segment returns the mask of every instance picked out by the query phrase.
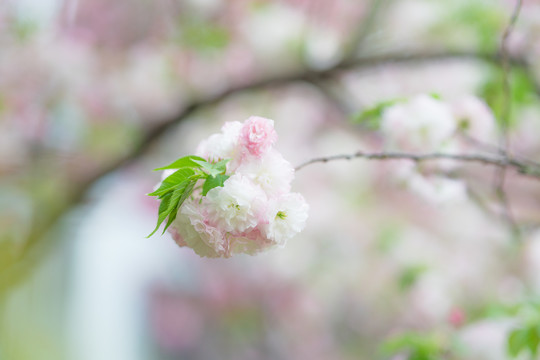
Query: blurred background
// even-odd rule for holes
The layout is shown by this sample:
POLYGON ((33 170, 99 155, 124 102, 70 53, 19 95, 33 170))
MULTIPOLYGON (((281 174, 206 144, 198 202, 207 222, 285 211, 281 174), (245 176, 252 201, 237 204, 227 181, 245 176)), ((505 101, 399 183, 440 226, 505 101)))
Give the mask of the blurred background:
MULTIPOLYGON (((389 175, 395 162, 346 161, 311 165, 297 172, 293 187, 311 204, 307 228, 284 248, 252 257, 239 255, 230 259, 201 259, 188 248, 179 248, 168 235, 145 238, 155 225, 158 202, 147 196, 161 175, 150 170, 193 152, 200 141, 219 130, 224 121, 241 121, 254 114, 274 119, 279 138, 277 147, 295 166, 313 157, 380 148, 381 134, 353 120, 366 109, 386 100, 433 92, 449 102, 472 94, 484 100, 500 117, 503 74, 498 59, 501 37, 516 4, 515 0, 252 0, 0 0, 0 359, 81 360, 212 359, 510 359, 506 346, 511 329, 539 320, 532 306, 540 289, 540 182, 509 172, 506 189, 521 235, 517 241, 501 218, 501 208, 492 186, 492 169, 470 164, 453 175, 464 179, 468 197, 448 197, 434 189, 409 189, 389 175)), ((509 132, 513 151, 540 159, 540 2, 526 1, 507 45, 513 65, 509 132)), ((529 337, 538 343, 539 334, 529 337)))

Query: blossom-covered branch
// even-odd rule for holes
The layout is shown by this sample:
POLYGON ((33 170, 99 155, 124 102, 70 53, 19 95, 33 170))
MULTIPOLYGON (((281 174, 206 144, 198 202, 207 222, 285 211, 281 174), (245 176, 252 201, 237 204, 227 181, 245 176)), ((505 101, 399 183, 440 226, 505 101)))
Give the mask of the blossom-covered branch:
MULTIPOLYGON (((42 241, 65 213, 83 201, 87 193, 97 181, 111 173, 131 164, 143 155, 169 131, 198 111, 218 104, 232 96, 248 91, 253 91, 292 84, 299 82, 312 82, 330 79, 344 72, 356 69, 375 67, 383 65, 396 64, 422 63, 445 60, 475 60, 484 62, 495 63, 499 62, 500 56, 496 54, 462 51, 451 52, 433 52, 410 54, 395 54, 377 55, 355 58, 346 58, 331 67, 319 70, 311 69, 304 69, 297 72, 287 73, 257 80, 250 83, 232 86, 219 93, 196 99, 184 106, 171 116, 160 121, 158 125, 148 129, 137 144, 124 154, 87 178, 78 182, 78 186, 67 194, 66 201, 55 209, 49 211, 47 216, 38 223, 32 225, 27 238, 17 255, 10 261, 11 265, 5 267, 0 277, 0 290, 17 283, 25 277, 37 263, 33 259, 40 254, 48 241, 42 241)), ((509 60, 512 65, 523 69, 530 75, 529 63, 523 58, 510 56, 509 60)), ((539 171, 533 170, 529 167, 523 167, 521 172, 538 177, 539 171)), ((535 81, 536 92, 540 95, 540 85, 535 81)), ((339 158, 346 158, 351 155, 346 155, 339 158)), ((325 162, 323 160, 309 162, 325 162)), ((535 79, 531 74, 530 78, 535 79)))

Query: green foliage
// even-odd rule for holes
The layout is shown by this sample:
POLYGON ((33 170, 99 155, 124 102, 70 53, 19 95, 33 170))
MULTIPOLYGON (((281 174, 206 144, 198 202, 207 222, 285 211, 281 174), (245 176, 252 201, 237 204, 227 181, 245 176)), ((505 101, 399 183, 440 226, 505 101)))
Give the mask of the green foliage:
POLYGON ((401 232, 401 229, 399 225, 395 223, 390 223, 384 225, 379 228, 376 237, 376 242, 375 242, 377 250, 384 254, 389 253, 396 245, 399 241, 399 237, 401 232))
MULTIPOLYGON (((404 103, 409 100, 405 98, 394 98, 396 99, 387 100, 379 102, 372 106, 367 108, 360 112, 352 115, 352 122, 364 125, 367 128, 371 130, 379 130, 382 117, 385 110, 390 107, 399 103, 404 103)), ((440 94, 436 93, 430 93, 429 96, 437 100, 441 100, 442 98, 440 94)))
POLYGON ((160 197, 170 192, 175 190, 175 188, 181 185, 185 181, 191 177, 195 175, 195 170, 186 167, 178 170, 165 179, 163 181, 158 189, 147 195, 154 196, 158 196, 160 197))
POLYGON ((380 102, 371 107, 369 107, 358 113, 352 116, 352 121, 355 123, 361 124, 365 126, 371 130, 378 130, 380 127, 381 118, 384 111, 389 107, 398 103, 406 101, 403 99, 394 99, 380 102))
POLYGON ((170 214, 166 211, 168 211, 170 202, 171 202, 172 193, 169 193, 164 195, 161 199, 161 201, 158 212, 158 218, 157 225, 156 227, 148 237, 152 236, 157 230, 161 224, 167 217, 170 214))
POLYGON ((224 185, 224 183, 229 177, 228 175, 220 174, 216 176, 208 175, 202 189, 202 195, 204 196, 212 189, 216 187, 220 187, 224 185))
POLYGON ((521 307, 518 313, 518 317, 520 320, 520 325, 510 332, 508 339, 508 354, 514 358, 523 353, 530 353, 532 359, 537 357, 540 343, 540 304, 536 303, 528 303, 521 307))
POLYGON ((510 334, 508 341, 508 349, 509 353, 512 357, 516 357, 523 351, 529 351, 534 358, 538 352, 538 347, 540 340, 540 330, 539 326, 532 326, 527 328, 513 330, 510 334))
POLYGON ((148 237, 152 236, 157 230, 163 221, 168 217, 170 218, 163 232, 165 232, 176 216, 179 208, 182 204, 189 196, 193 190, 195 183, 201 178, 201 174, 196 174, 188 169, 181 169, 176 172, 164 180, 159 189, 149 195, 158 197, 161 201, 158 213, 158 221, 156 227, 148 237))
POLYGON ((32 38, 39 30, 38 23, 30 19, 21 17, 10 23, 12 32, 19 41, 24 42, 32 38))
POLYGON ((475 45, 480 51, 491 52, 498 48, 500 36, 498 36, 502 31, 506 23, 507 14, 499 7, 495 6, 488 1, 454 1, 445 10, 445 15, 442 20, 432 27, 430 33, 440 42, 441 38, 446 38, 457 45, 462 44, 464 36, 468 39, 474 39, 475 45))
POLYGON ((505 14, 501 11, 491 4, 471 1, 468 1, 465 6, 459 7, 455 14, 455 19, 463 25, 469 27, 478 36, 479 46, 481 50, 491 50, 498 47, 499 37, 493 35, 499 33, 505 24, 505 14))
POLYGON ((171 169, 190 168, 201 166, 200 164, 195 161, 203 162, 207 162, 202 158, 197 156, 186 156, 181 158, 166 166, 154 169, 154 171, 161 170, 171 169))
POLYGON ((225 172, 226 170, 226 165, 229 161, 229 159, 222 160, 216 163, 210 163, 206 161, 203 158, 202 162, 201 160, 195 160, 193 161, 197 164, 211 176, 214 177, 225 172))
POLYGON ((401 290, 405 291, 410 289, 417 281, 420 277, 428 268, 424 265, 419 264, 417 265, 413 265, 405 268, 399 277, 399 286, 401 290))
POLYGON ((220 161, 216 163, 210 163, 200 157, 194 156, 187 156, 181 158, 166 166, 155 169, 158 170, 179 169, 163 180, 158 189, 148 194, 150 196, 157 196, 161 202, 159 207, 157 224, 154 230, 147 237, 152 236, 159 228, 162 223, 167 219, 163 234, 175 219, 179 210, 182 205, 192 194, 198 181, 204 180, 202 192, 202 196, 205 196, 210 189, 223 185, 229 176, 225 175, 228 159, 220 161))
POLYGON ((226 47, 230 42, 230 36, 227 29, 211 22, 207 22, 193 17, 182 19, 180 26, 180 31, 179 42, 189 47, 199 51, 220 50, 226 47))
POLYGON ((503 90, 503 74, 499 67, 490 67, 488 74, 484 83, 480 89, 480 95, 486 102, 493 111, 499 126, 505 128, 517 125, 517 113, 516 109, 524 105, 528 105, 534 103, 536 98, 534 82, 530 79, 524 71, 515 68, 510 75, 510 83, 512 95, 510 101, 511 111, 507 123, 502 123, 504 91, 503 90))
POLYGON ((394 337, 385 342, 382 347, 382 352, 389 356, 400 354, 406 354, 406 360, 437 360, 441 359, 446 351, 444 343, 440 337, 432 334, 423 334, 412 332, 408 332, 394 337))

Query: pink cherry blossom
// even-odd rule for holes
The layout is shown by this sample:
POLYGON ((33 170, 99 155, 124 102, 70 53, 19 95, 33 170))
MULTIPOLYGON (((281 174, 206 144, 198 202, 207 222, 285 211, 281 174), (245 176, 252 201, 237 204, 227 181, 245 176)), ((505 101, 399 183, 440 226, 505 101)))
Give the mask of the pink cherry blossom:
MULTIPOLYGON (((212 135, 198 145, 197 154, 212 162, 224 159, 229 159, 226 173, 228 177, 223 186, 213 187, 204 197, 199 189, 183 203, 170 227, 169 231, 179 246, 192 248, 200 257, 229 257, 236 254, 248 254, 252 255, 276 246, 282 246, 291 238, 302 230, 308 215, 308 205, 300 194, 290 192, 295 169, 273 146, 277 139, 272 120, 254 116, 243 122, 228 122, 222 128, 220 133, 212 135)), ((169 170, 163 176, 170 175, 169 170)))
POLYGON ((256 116, 252 116, 245 121, 240 132, 240 145, 250 154, 259 157, 267 152, 277 140, 277 134, 274 128, 274 124, 273 120, 268 119, 256 116))

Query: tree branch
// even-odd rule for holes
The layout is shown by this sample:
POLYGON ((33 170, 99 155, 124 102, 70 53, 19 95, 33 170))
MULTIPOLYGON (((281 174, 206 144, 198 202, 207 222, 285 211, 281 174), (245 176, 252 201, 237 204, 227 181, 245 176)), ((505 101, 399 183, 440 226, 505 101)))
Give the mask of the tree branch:
MULTIPOLYGON (((497 145, 481 141, 463 132, 458 133, 460 139, 477 148, 493 154, 500 154, 504 152, 504 149, 497 145)), ((513 158, 518 161, 528 165, 534 168, 535 167, 540 168, 540 163, 534 161, 520 154, 516 154, 515 151, 512 155, 513 158)))
MULTIPOLYGON (((512 91, 510 83, 510 71, 511 69, 507 44, 509 38, 516 23, 519 16, 522 4, 522 0, 517 0, 512 14, 509 23, 505 29, 501 41, 500 49, 501 57, 501 64, 503 75, 503 82, 502 86, 503 90, 502 109, 500 122, 502 130, 500 141, 500 155, 506 158, 509 156, 510 145, 510 141, 508 132, 508 128, 510 121, 512 101, 512 91)), ((509 200, 505 190, 506 174, 506 165, 498 169, 495 174, 495 191, 503 209, 504 218, 512 231, 512 235, 518 240, 521 236, 520 231, 513 214, 509 200)))
POLYGON ((299 165, 294 169, 297 171, 311 164, 318 163, 324 163, 337 160, 350 160, 355 159, 378 160, 408 160, 416 162, 421 162, 445 159, 463 162, 469 162, 498 167, 505 167, 514 168, 518 173, 540 179, 540 168, 534 168, 515 159, 502 156, 489 156, 477 154, 461 154, 439 153, 438 152, 421 154, 401 152, 376 152, 372 153, 368 152, 359 151, 352 154, 343 154, 314 158, 299 165))
POLYGON ((510 82, 510 74, 511 66, 510 55, 508 49, 508 40, 514 28, 520 13, 522 5, 522 0, 517 0, 510 19, 509 23, 505 29, 501 40, 500 51, 501 57, 500 55, 501 66, 503 73, 503 99, 501 119, 504 135, 506 136, 507 129, 511 112, 511 98, 512 92, 510 82))
MULTIPOLYGON (((35 258, 43 247, 41 243, 47 234, 52 230, 59 220, 68 210, 82 202, 90 188, 101 178, 132 163, 149 150, 163 135, 201 109, 218 104, 230 97, 239 93, 286 85, 297 82, 312 82, 327 78, 331 78, 349 70, 395 64, 403 64, 429 62, 447 60, 472 60, 496 63, 500 56, 495 54, 468 52, 441 52, 439 53, 402 54, 382 55, 352 59, 346 59, 330 68, 322 70, 303 69, 297 72, 284 74, 270 78, 257 80, 248 84, 233 86, 223 92, 193 101, 188 105, 179 110, 176 114, 163 120, 156 126, 147 130, 145 134, 131 151, 106 165, 92 176, 79 183, 77 187, 71 191, 67 190, 70 194, 65 202, 56 209, 47 212, 47 217, 33 224, 29 236, 23 246, 13 258, 9 265, 0 275, 0 291, 18 283, 27 275, 36 264, 35 258)), ((512 165, 524 174, 540 178, 540 170, 512 165)), ((515 66, 522 67, 528 70, 526 61, 518 57, 510 57, 509 61, 515 66)), ((309 163, 330 161, 335 159, 313 159, 309 163)), ((486 163, 498 162, 502 160, 488 158, 486 163)), ((336 158, 351 158, 356 156, 343 155, 336 158)), ((308 164, 301 164, 300 168, 308 164)))

